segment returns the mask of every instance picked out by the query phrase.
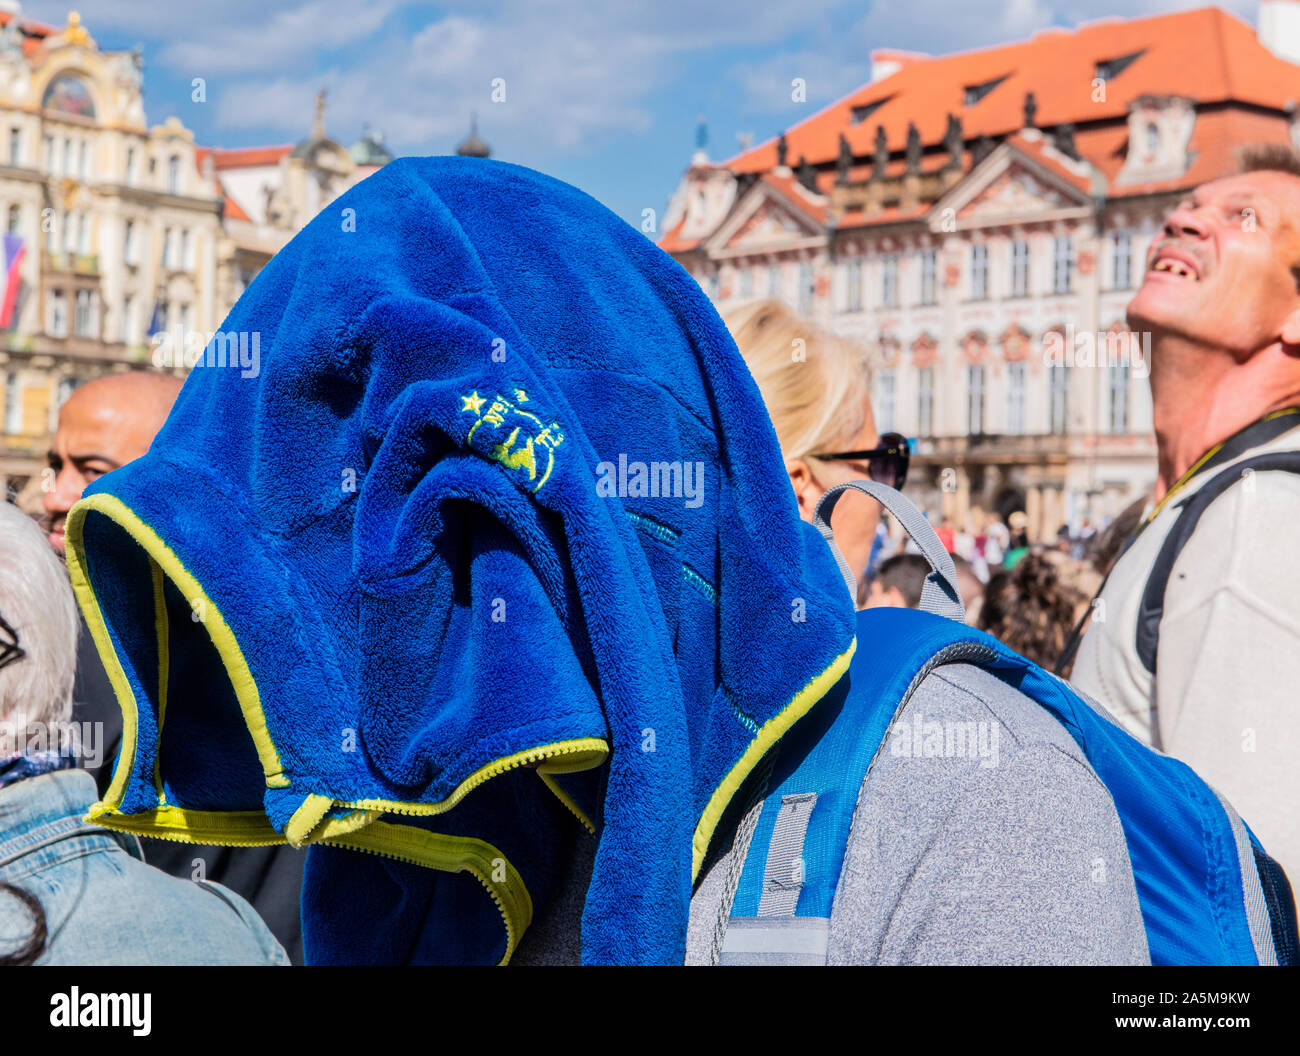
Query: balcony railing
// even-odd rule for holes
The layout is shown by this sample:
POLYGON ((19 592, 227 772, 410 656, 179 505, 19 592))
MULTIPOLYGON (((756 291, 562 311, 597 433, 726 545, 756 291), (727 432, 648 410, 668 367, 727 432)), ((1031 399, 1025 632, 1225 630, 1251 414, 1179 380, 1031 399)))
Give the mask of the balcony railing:
POLYGON ((97 276, 99 272, 98 258, 97 254, 77 254, 65 252, 46 252, 44 256, 45 268, 50 271, 71 272, 83 275, 97 276))

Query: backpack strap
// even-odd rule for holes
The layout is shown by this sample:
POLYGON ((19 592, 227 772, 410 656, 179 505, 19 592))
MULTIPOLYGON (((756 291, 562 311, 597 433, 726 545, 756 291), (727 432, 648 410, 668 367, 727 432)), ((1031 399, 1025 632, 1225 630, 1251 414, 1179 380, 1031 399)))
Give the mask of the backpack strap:
POLYGON ((1165 539, 1152 566, 1139 606, 1135 641, 1137 653, 1145 669, 1153 676, 1156 672, 1160 624, 1163 614, 1167 587, 1176 560, 1195 530, 1202 515, 1214 500, 1251 472, 1281 471, 1300 474, 1300 451, 1287 451, 1259 455, 1239 462, 1213 477, 1198 490, 1178 504, 1181 511, 1165 539))
POLYGON ((875 481, 857 480, 830 488, 818 502, 812 522, 831 548, 851 596, 856 602, 857 592, 856 578, 836 544, 830 522, 834 507, 843 493, 850 489, 861 491, 876 499, 892 514, 932 567, 923 586, 919 609, 962 622, 965 610, 958 588, 955 564, 926 517, 901 492, 875 481))
POLYGON ((781 742, 765 798, 746 847, 738 838, 732 853, 745 858, 729 905, 725 894, 722 912, 730 915, 715 954, 722 965, 826 964, 830 919, 860 789, 898 713, 932 669, 940 664, 989 660, 994 654, 979 632, 954 621, 899 608, 876 608, 858 613, 859 641, 889 641, 888 662, 867 648, 858 650, 847 676, 781 742))

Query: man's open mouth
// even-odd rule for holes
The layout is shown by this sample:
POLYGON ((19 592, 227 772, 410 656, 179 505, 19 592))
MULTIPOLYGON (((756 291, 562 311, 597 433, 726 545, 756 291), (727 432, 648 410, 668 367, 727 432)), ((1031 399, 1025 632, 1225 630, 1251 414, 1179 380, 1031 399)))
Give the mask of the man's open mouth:
POLYGON ((1167 273, 1175 277, 1195 281, 1200 281, 1199 268, 1190 257, 1175 251, 1161 250, 1151 265, 1150 271, 1167 273))

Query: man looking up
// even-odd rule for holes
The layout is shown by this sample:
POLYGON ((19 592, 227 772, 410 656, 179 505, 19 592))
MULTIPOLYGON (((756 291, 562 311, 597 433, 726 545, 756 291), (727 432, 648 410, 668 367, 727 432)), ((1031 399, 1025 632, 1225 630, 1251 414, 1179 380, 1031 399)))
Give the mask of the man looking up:
POLYGON ((1148 253, 1145 280, 1127 309, 1130 329, 1151 333, 1150 380, 1158 455, 1157 483, 1152 504, 1105 583, 1073 668, 1073 681, 1104 703, 1131 732, 1190 765, 1233 804, 1291 876, 1300 875, 1300 772, 1293 763, 1300 746, 1300 541, 1300 470, 1276 464, 1300 449, 1300 154, 1281 146, 1260 146, 1245 151, 1240 173, 1198 187, 1170 213, 1148 253), (1272 454, 1273 469, 1255 459, 1272 454))

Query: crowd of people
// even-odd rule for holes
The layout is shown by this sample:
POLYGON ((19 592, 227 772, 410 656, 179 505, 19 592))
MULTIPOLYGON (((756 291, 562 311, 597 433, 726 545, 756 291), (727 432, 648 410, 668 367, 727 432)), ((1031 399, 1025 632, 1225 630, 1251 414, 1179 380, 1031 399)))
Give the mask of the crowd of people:
MULTIPOLYGON (((181 393, 174 378, 133 372, 85 384, 61 408, 42 523, 0 506, 0 959, 8 963, 335 963, 346 960, 555 963, 666 959, 689 963, 1151 963, 1141 892, 1119 808, 1082 747, 1028 695, 965 657, 918 673, 891 727, 979 727, 996 754, 961 761, 884 751, 846 793, 857 805, 815 939, 768 927, 792 887, 772 871, 756 906, 740 906, 764 809, 804 802, 778 795, 787 759, 818 705, 891 661, 891 642, 864 639, 835 600, 846 577, 858 609, 922 609, 948 598, 969 624, 1072 683, 1137 740, 1185 761, 1226 800, 1285 871, 1300 875, 1299 722, 1290 667, 1300 662, 1300 593, 1289 528, 1300 514, 1300 156, 1279 148, 1254 151, 1237 174, 1203 185, 1171 214, 1151 250, 1129 324, 1152 332, 1151 380, 1160 463, 1154 490, 1109 522, 1033 542, 1023 510, 916 526, 904 507, 887 531, 877 499, 852 489, 838 498, 828 548, 811 528, 827 496, 862 480, 907 493, 907 441, 876 430, 862 349, 768 300, 719 320, 674 265, 561 184, 495 163, 395 164, 357 190, 404 231, 421 194, 454 220, 444 229, 467 276, 438 284, 380 240, 365 276, 401 275, 400 291, 496 288, 491 307, 456 301, 471 323, 428 315, 468 349, 487 325, 511 334, 513 395, 471 354, 415 367, 415 338, 352 334, 345 351, 268 369, 259 394, 215 370, 196 370, 181 393), (699 459, 725 482, 680 515, 620 493, 628 518, 600 529, 563 445, 644 432, 699 459), (212 520, 167 506, 190 493, 184 467, 214 462, 202 474, 272 540, 266 552, 316 570, 316 610, 292 607, 277 583, 221 591, 199 571, 220 558, 236 580, 268 566, 258 552, 217 554, 212 520), (480 875, 507 927, 489 942, 472 895, 445 878, 472 866, 429 865, 462 814, 492 833, 529 890, 527 913, 480 875), (342 436, 377 481, 321 498, 305 489, 312 470, 292 460, 280 494, 259 507, 267 464, 312 454, 342 436), (327 708, 335 695, 377 702, 340 736, 372 780, 301 786, 308 749, 340 740, 327 708), (583 765, 551 767, 504 719, 526 684, 540 722, 590 696, 589 717, 535 739, 586 745, 583 765), (282 707, 303 645, 338 665, 330 683, 314 684, 322 718, 293 726, 282 707), (560 203, 529 242, 493 227, 520 189, 560 203), (251 436, 215 456, 193 425, 204 415, 250 422, 251 436), (244 606, 282 614, 283 655, 262 656, 244 606), (323 524, 368 572, 326 567, 329 550, 294 552, 323 524), (216 778, 204 752, 224 742, 229 722, 256 743, 216 778), (567 258, 553 305, 540 274, 577 246, 603 258, 598 277, 567 258), (521 758, 543 778, 545 806, 513 781, 521 758), (557 836, 544 855, 514 828, 514 815, 557 836), (601 366, 595 357, 635 330, 625 362, 601 366), (437 591, 384 594, 433 570, 437 591), (431 643, 415 669, 401 670, 406 640, 431 643), (406 857, 356 834, 397 831, 406 857), (449 496, 416 510, 423 474, 449 496), (454 379, 454 414, 434 402, 443 375, 454 379), (224 815, 259 820, 226 842, 224 815), (73 750, 43 731, 86 730, 73 750), (121 513, 147 491, 154 516, 121 513), (611 615, 636 611, 645 627, 621 629, 611 615), (687 791, 646 767, 675 765, 687 791), (662 686, 635 695, 646 668, 662 686), (511 505, 526 472, 528 509, 511 505)), ((320 334, 307 282, 340 282, 328 233, 313 224, 249 291, 243 310, 252 324, 295 306, 320 334)), ((360 282, 339 318, 384 320, 360 282)), ((1261 864, 1258 881, 1285 911, 1285 878, 1261 864)), ((1268 949, 1284 961, 1295 921, 1275 928, 1268 949)))

